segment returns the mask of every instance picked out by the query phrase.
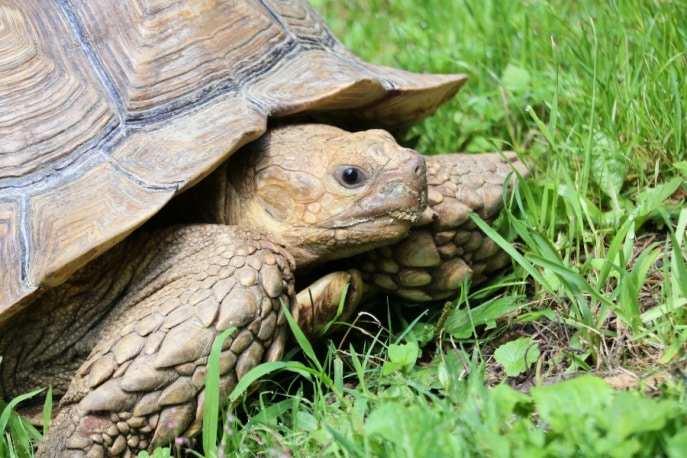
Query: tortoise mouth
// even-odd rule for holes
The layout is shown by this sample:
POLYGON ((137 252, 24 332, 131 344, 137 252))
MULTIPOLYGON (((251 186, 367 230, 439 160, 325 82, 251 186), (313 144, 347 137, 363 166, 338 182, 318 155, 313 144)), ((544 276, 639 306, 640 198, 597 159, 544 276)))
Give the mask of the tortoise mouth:
POLYGON ((388 216, 401 221, 408 221, 412 223, 416 223, 417 222, 422 211, 418 208, 410 210, 398 210, 389 212, 388 216))
POLYGON ((416 209, 411 208, 407 211, 397 210, 386 214, 334 222, 328 225, 319 225, 320 230, 316 231, 306 230, 300 235, 297 228, 287 236, 275 240, 283 246, 293 255, 298 269, 321 264, 328 261, 347 258, 379 247, 392 244, 406 237, 416 219, 416 209))
POLYGON ((332 221, 328 224, 322 224, 323 228, 336 230, 341 229, 348 229, 355 233, 359 227, 360 232, 368 232, 368 226, 374 226, 387 227, 397 222, 402 223, 408 223, 412 225, 418 221, 426 205, 419 205, 415 207, 397 208, 372 216, 362 216, 358 218, 354 218, 343 220, 332 221))

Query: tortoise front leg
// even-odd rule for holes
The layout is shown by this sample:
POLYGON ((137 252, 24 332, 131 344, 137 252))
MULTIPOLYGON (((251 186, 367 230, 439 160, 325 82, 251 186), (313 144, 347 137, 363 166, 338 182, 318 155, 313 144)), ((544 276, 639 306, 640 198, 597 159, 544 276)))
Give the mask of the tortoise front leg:
POLYGON ((220 358, 220 391, 225 400, 245 373, 261 362, 280 359, 285 339, 285 320, 280 301, 293 304, 292 260, 289 255, 259 234, 233 226, 204 225, 172 228, 159 234, 157 238, 127 239, 128 248, 142 253, 135 262, 148 262, 150 266, 116 306, 102 336, 86 361, 82 364, 60 404, 60 409, 39 450, 39 456, 71 456, 134 455, 139 451, 166 444, 178 437, 191 437, 201 428, 206 373, 209 353, 214 340, 224 330, 234 327, 238 330, 223 342, 220 358), (154 245, 154 255, 143 254, 151 252, 148 245, 154 245))
POLYGON ((484 281, 489 274, 507 265, 511 260, 495 243, 481 232, 469 216, 472 211, 488 223, 495 221, 503 207, 505 182, 511 185, 518 174, 524 177, 530 176, 527 168, 513 152, 501 153, 465 154, 457 153, 426 156, 428 192, 428 206, 408 237, 393 245, 380 248, 361 255, 356 263, 363 273, 363 279, 375 285, 384 291, 412 301, 432 301, 454 296, 466 277, 470 277, 473 284, 484 281))

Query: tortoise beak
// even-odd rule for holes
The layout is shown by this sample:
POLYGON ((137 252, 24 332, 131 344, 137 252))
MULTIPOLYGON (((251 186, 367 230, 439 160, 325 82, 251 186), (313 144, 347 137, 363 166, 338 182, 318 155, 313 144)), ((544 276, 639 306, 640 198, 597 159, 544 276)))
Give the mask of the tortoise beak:
POLYGON ((406 221, 413 223, 417 222, 427 205, 427 190, 426 167, 425 161, 422 155, 416 153, 409 163, 409 167, 410 173, 406 176, 402 176, 395 180, 385 181, 381 193, 388 196, 388 205, 389 209, 386 214, 396 219, 406 221), (392 202, 401 203, 401 206, 394 209, 392 202), (403 204, 404 201, 408 203, 403 204))

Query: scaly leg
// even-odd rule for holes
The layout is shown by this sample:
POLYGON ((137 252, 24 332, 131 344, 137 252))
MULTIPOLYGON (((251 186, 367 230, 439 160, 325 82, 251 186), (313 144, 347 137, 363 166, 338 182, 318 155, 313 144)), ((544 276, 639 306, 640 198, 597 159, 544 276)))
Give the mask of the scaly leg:
POLYGON ((129 263, 146 262, 147 266, 130 283, 133 289, 126 292, 108 317, 105 329, 86 361, 81 365, 60 404, 60 410, 39 449, 39 456, 67 456, 135 455, 138 451, 166 444, 178 437, 194 435, 200 428, 205 395, 204 390, 208 358, 213 341, 224 330, 235 326, 238 330, 223 342, 220 358, 220 392, 226 398, 244 374, 261 362, 281 358, 286 333, 285 320, 280 301, 285 301, 295 310, 290 256, 260 235, 234 226, 201 225, 171 228, 162 232, 157 239, 133 236, 125 242, 126 249, 139 254, 127 257, 129 263))
POLYGON ((481 232, 469 216, 472 211, 488 223, 494 222, 503 207, 504 183, 512 185, 517 173, 524 177, 530 176, 527 167, 512 153, 496 153, 468 154, 456 153, 426 156, 428 192, 428 207, 407 237, 398 243, 362 254, 355 263, 363 273, 363 279, 386 292, 412 301, 427 301, 443 299, 455 295, 466 276, 470 276, 473 284, 484 281, 488 274, 505 267, 511 259, 490 239, 481 232))

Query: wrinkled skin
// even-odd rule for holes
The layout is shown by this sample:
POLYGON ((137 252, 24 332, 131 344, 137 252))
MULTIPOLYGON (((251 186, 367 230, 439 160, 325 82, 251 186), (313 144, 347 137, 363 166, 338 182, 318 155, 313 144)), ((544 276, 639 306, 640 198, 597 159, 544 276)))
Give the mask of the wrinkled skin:
POLYGON ((413 151, 398 146, 390 135, 380 130, 352 134, 328 126, 308 125, 281 128, 238 156, 222 178, 214 177, 215 191, 223 193, 210 204, 222 224, 177 225, 135 234, 76 273, 66 284, 49 291, 0 329, 0 353, 5 358, 0 366, 0 395, 6 399, 52 383, 54 396, 61 397, 59 411, 38 453, 43 456, 121 454, 127 455, 197 433, 201 425, 207 359, 213 340, 223 331, 234 326, 238 330, 224 343, 220 359, 221 393, 225 398, 244 374, 260 362, 280 359, 285 339, 285 319, 279 302, 284 301, 296 315, 293 270, 319 261, 353 255, 403 238, 424 209, 426 192, 424 159, 413 151))
POLYGON ((230 161, 167 207, 155 221, 77 272, 67 283, 48 292, 0 328, 0 397, 6 399, 49 384, 62 402, 39 451, 39 456, 130 455, 198 432, 201 426, 207 358, 213 341, 223 331, 233 327, 237 329, 224 343, 220 359, 220 394, 225 399, 243 375, 260 362, 280 359, 286 339, 285 317, 280 304, 286 303, 307 335, 315 336, 329 319, 344 319, 355 311, 365 295, 380 290, 414 300, 430 300, 453 295, 474 264, 479 274, 503 265, 503 255, 477 232, 467 213, 473 210, 488 222, 495 218, 502 205, 503 185, 514 168, 526 176, 526 168, 513 157, 452 155, 426 158, 399 146, 388 133, 378 130, 350 133, 326 125, 296 125, 279 128, 235 154, 230 161), (296 296, 293 274, 338 258, 355 258, 349 269, 327 273, 296 296), (344 289, 347 293, 342 316, 336 316, 344 289))

